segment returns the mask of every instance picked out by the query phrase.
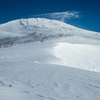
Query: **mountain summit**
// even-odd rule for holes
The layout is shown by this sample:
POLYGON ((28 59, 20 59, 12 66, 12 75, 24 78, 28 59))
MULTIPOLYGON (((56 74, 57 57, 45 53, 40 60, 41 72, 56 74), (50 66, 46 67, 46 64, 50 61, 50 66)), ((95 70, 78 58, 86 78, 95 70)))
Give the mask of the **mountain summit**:
POLYGON ((3 38, 11 36, 11 37, 18 36, 24 36, 30 33, 36 32, 38 34, 51 35, 58 34, 56 35, 61 34, 68 34, 73 35, 86 36, 90 36, 98 33, 96 32, 94 32, 82 29, 76 27, 65 23, 60 21, 55 20, 51 20, 43 18, 31 18, 27 19, 20 19, 8 22, 4 24, 1 24, 0 27, 0 38, 3 38))
POLYGON ((59 21, 46 19, 42 18, 31 18, 29 19, 21 19, 13 21, 0 25, 0 81, 0 100, 100 100, 100 35, 99 33, 86 30, 82 29, 76 27, 59 21))

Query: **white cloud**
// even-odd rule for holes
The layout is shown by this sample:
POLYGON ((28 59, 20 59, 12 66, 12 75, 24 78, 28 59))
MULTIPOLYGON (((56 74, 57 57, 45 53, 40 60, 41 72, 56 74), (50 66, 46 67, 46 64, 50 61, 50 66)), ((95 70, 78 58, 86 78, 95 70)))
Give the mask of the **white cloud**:
POLYGON ((68 20, 72 18, 79 18, 80 16, 79 17, 79 12, 73 11, 65 11, 67 12, 62 12, 48 13, 36 15, 33 15, 33 17, 37 17, 44 18, 54 19, 62 21, 68 20))

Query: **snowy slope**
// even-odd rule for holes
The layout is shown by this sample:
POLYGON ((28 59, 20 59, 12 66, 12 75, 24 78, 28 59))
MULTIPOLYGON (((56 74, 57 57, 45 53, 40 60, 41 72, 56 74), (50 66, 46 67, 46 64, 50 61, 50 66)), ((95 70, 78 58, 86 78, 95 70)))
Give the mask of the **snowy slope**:
MULTIPOLYGON (((48 42, 41 43, 39 42, 22 44, 8 48, 1 48, 0 51, 0 99, 3 100, 100 100, 100 73, 97 73, 98 71, 100 72, 100 68, 98 68, 98 66, 94 66, 94 70, 90 71, 89 67, 91 67, 92 63, 88 64, 90 60, 87 60, 87 57, 91 60, 95 59, 95 63, 93 62, 96 65, 97 61, 99 60, 100 50, 100 46, 95 46, 79 44, 81 45, 68 44, 64 43, 55 44, 56 40, 55 42, 50 41, 48 42), (92 49, 94 54, 91 55, 91 51, 88 55, 88 49, 92 49), (81 65, 82 68, 78 69, 80 62, 80 60, 82 65, 84 66, 81 65), (82 69, 86 69, 86 65, 87 67, 87 71, 82 69), (87 48, 83 50, 84 46, 87 48), (59 53, 59 55, 56 54, 59 53), (62 50, 61 48, 62 45, 62 50), (97 51, 98 48, 98 53, 97 51)), ((99 65, 100 67, 100 62, 99 65)))
POLYGON ((100 53, 100 45, 94 45, 82 44, 84 45, 80 44, 76 44, 64 43, 56 43, 58 44, 54 47, 55 53, 54 51, 54 55, 60 59, 64 62, 65 66, 74 66, 72 67, 88 70, 93 71, 100 72, 100 55, 99 57, 100 53))
POLYGON ((43 34, 47 36, 49 35, 66 34, 75 35, 84 36, 88 36, 88 37, 92 35, 92 37, 94 37, 93 35, 98 35, 97 32, 94 32, 86 30, 81 29, 65 23, 60 21, 55 20, 51 20, 42 18, 30 18, 28 19, 22 19, 11 21, 7 23, 3 24, 0 25, 0 38, 2 38, 1 34, 2 34, 2 32, 6 32, 7 33, 3 33, 4 35, 5 37, 9 37, 8 36, 7 32, 10 32, 12 35, 12 36, 16 35, 17 36, 24 35, 35 32, 38 34, 43 34))
POLYGON ((96 32, 89 31, 77 28, 59 21, 54 20, 42 19, 38 18, 34 19, 35 18, 31 18, 29 19, 21 19, 13 21, 0 25, 0 43, 3 44, 7 43, 11 43, 11 47, 7 47, 5 48, 1 46, 0 51, 0 100, 100 100, 100 35, 96 32), (15 38, 10 38, 2 39, 6 37, 13 37, 15 38), (14 42, 14 45, 12 45, 12 42, 14 42), (16 36, 21 36, 19 37, 21 38, 17 37, 16 36), (25 42, 28 41, 30 42, 25 42))

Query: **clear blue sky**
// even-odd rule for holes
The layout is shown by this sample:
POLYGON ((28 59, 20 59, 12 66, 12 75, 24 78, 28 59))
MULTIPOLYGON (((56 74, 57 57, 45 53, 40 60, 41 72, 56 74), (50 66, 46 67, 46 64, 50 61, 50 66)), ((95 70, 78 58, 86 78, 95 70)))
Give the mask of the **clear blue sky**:
POLYGON ((72 11, 76 11, 80 12, 81 17, 77 19, 72 19, 67 21, 67 23, 77 26, 82 28, 91 30, 100 32, 100 0, 0 0, 0 24, 4 23, 11 20, 22 18, 24 18, 28 16, 39 14, 48 13, 57 12, 72 11))

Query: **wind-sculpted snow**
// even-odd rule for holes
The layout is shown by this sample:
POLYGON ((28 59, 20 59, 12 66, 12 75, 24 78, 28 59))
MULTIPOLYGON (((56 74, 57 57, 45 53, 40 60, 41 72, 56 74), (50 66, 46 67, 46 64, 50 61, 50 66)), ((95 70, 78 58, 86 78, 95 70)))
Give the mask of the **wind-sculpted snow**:
POLYGON ((74 66, 75 68, 79 68, 92 71, 100 72, 100 60, 99 62, 100 56, 99 57, 100 51, 100 45, 94 45, 82 44, 84 45, 80 44, 76 44, 64 43, 59 43, 55 44, 58 45, 54 47, 55 53, 54 51, 54 55, 60 59, 64 62, 65 66, 74 66))
MULTIPOLYGON (((90 67, 92 66, 88 64, 87 69, 87 71, 82 69, 85 69, 84 65, 87 65, 88 59, 86 62, 81 60, 85 58, 85 56, 89 59, 91 58, 93 61, 95 58, 95 62, 99 61, 99 57, 100 53, 99 46, 84 45, 83 44, 77 45, 79 44, 73 44, 59 43, 55 44, 55 42, 51 41, 48 42, 39 43, 41 42, 39 42, 22 44, 17 45, 10 48, 1 48, 0 51, 0 100, 100 100, 100 73, 89 71, 89 65, 90 67), (78 63, 83 64, 82 68, 78 69, 76 68, 79 68, 78 63), (92 55, 89 49, 93 50, 94 54, 92 55), (67 54, 69 58, 69 54, 70 56, 70 60, 64 58, 66 57, 67 58, 67 54), (57 52, 63 56, 57 56, 57 52), (74 62, 68 66, 67 66, 69 62, 74 62), (83 49, 84 47, 85 46, 85 49, 83 49)), ((98 66, 93 66, 98 70, 94 70, 99 72, 98 66)))
POLYGON ((33 18, 29 19, 21 19, 13 21, 0 25, 0 100, 100 100, 100 44, 100 34, 96 32, 89 31, 81 29, 75 27, 59 21, 53 20, 44 19, 36 18, 37 19, 33 18))

